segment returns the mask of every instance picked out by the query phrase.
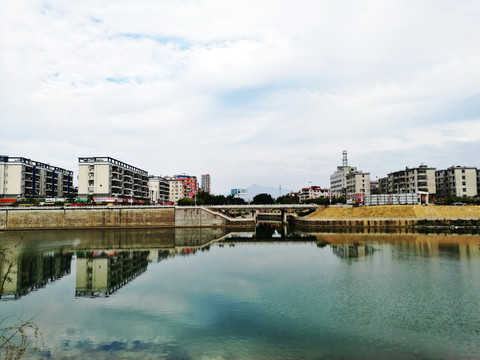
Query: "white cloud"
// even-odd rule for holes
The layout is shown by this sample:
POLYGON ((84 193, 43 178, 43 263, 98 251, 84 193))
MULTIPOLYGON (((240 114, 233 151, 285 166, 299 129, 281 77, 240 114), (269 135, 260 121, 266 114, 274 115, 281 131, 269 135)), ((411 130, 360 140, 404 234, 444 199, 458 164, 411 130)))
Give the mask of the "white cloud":
POLYGON ((380 175, 422 162, 441 167, 445 162, 480 166, 470 153, 479 139, 479 124, 480 52, 478 42, 480 6, 476 1, 451 2, 447 1, 299 1, 245 1, 233 4, 220 1, 88 1, 73 5, 62 1, 37 1, 5 3, 0 18, 0 116, 2 153, 27 157, 76 170, 77 157, 90 155, 111 156, 156 174, 191 173, 198 176, 206 172, 212 174, 214 192, 223 193, 236 186, 286 184, 294 188, 304 186, 309 180, 327 187, 329 175, 340 162, 342 149, 348 149, 352 164, 380 175))

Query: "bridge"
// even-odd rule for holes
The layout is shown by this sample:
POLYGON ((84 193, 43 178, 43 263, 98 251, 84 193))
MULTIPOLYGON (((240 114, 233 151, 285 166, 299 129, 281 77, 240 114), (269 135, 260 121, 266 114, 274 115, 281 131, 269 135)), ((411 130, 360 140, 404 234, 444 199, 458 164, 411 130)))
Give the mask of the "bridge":
POLYGON ((288 210, 305 210, 309 209, 316 210, 319 206, 315 204, 263 204, 261 205, 249 204, 246 205, 204 205, 203 207, 207 208, 211 210, 224 211, 236 210, 237 211, 249 211, 253 213, 253 217, 256 222, 258 212, 263 211, 273 210, 280 211, 281 215, 282 223, 287 223, 288 210))

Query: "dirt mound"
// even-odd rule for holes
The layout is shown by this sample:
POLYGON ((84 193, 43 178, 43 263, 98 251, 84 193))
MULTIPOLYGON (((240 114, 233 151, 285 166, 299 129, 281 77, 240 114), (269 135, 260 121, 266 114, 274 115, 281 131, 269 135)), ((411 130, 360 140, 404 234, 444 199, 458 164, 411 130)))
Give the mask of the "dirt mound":
POLYGON ((332 219, 386 219, 384 218, 392 219, 396 218, 409 219, 417 218, 426 219, 465 219, 480 218, 480 206, 435 206, 407 205, 390 205, 386 206, 356 207, 340 207, 320 208, 315 212, 307 216, 307 218, 332 219))

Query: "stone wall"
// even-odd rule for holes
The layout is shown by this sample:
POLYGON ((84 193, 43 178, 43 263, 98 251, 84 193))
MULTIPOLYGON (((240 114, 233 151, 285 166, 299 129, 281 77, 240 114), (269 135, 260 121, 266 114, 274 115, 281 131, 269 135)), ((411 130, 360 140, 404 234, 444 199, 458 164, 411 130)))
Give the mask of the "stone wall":
POLYGON ((0 230, 45 229, 75 229, 98 228, 138 228, 179 227, 211 227, 234 226, 245 226, 254 225, 254 218, 249 221, 244 219, 240 220, 230 219, 225 216, 201 207, 151 207, 127 208, 123 207, 67 208, 9 208, 0 210, 0 230))
POLYGON ((200 207, 187 207, 183 208, 177 208, 177 211, 175 213, 175 226, 196 226, 200 227, 205 226, 226 226, 229 221, 229 219, 219 214, 212 212, 200 207))

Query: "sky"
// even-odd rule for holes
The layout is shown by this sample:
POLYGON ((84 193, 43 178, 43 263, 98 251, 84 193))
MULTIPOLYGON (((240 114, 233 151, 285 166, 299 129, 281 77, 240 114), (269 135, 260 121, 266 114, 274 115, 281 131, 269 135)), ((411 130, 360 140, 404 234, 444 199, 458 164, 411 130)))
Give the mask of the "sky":
POLYGON ((0 154, 25 157, 78 172, 78 157, 108 156, 145 170, 151 175, 210 174, 213 194, 228 194, 232 188, 245 188, 253 184, 297 190, 310 185, 330 186, 330 176, 342 162, 342 150, 348 150, 348 163, 376 178, 395 171, 424 164, 441 170, 455 165, 480 167, 480 3, 476 0, 298 0, 252 0, 234 1, 206 0, 66 1, 34 0, 16 1, 0 0, 0 154))

